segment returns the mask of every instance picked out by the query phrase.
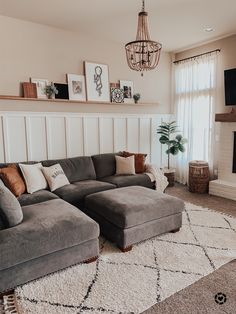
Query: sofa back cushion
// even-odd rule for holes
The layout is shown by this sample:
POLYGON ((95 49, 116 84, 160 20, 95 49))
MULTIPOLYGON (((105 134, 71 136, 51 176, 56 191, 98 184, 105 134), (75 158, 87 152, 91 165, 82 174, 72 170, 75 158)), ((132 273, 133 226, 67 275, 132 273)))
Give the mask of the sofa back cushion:
POLYGON ((96 173, 97 179, 110 176, 115 175, 116 171, 116 163, 115 156, 117 155, 121 155, 118 153, 105 153, 107 154, 103 154, 93 155, 92 158, 96 173))
POLYGON ((56 164, 60 164, 64 172, 70 183, 71 183, 84 180, 94 180, 96 179, 96 175, 93 163, 91 157, 81 156, 83 157, 77 157, 64 159, 52 160, 48 160, 42 161, 42 165, 45 167, 49 167, 56 164))
POLYGON ((15 196, 13 194, 4 184, 0 179, 0 207, 1 227, 3 230, 3 226, 7 227, 13 227, 20 223, 23 219, 23 213, 19 202, 15 196))

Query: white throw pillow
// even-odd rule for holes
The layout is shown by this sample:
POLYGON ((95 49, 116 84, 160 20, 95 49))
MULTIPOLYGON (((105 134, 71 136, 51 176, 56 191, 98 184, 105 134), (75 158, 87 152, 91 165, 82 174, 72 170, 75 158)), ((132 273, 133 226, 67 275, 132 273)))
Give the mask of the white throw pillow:
POLYGON ((47 188, 47 182, 41 170, 42 169, 42 165, 41 163, 37 163, 37 164, 30 165, 26 164, 19 164, 19 166, 23 175, 26 185, 27 192, 30 194, 31 194, 37 191, 42 190, 47 188))
POLYGON ((59 163, 49 167, 44 167, 43 166, 42 171, 47 181, 51 191, 53 191, 57 189, 66 185, 69 185, 70 183, 63 170, 59 163))
POLYGON ((135 156, 133 155, 129 157, 127 157, 115 156, 116 160, 116 175, 129 175, 127 174, 134 175, 135 173, 135 156))

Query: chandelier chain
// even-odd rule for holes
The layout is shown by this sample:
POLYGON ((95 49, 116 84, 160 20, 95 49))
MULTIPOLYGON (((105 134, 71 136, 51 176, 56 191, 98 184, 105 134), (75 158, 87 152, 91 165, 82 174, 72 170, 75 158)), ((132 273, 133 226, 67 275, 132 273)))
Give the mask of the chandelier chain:
POLYGON ((142 0, 142 11, 145 12, 145 0, 142 0))

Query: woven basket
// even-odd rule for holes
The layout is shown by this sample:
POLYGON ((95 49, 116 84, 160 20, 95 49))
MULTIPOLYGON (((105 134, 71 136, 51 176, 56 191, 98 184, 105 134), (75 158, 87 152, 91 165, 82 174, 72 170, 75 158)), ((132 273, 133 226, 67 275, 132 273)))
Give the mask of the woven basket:
POLYGON ((191 161, 189 164, 189 191, 195 193, 199 193, 203 194, 204 193, 208 193, 209 187, 209 182, 210 178, 209 167, 208 163, 204 161, 191 161))

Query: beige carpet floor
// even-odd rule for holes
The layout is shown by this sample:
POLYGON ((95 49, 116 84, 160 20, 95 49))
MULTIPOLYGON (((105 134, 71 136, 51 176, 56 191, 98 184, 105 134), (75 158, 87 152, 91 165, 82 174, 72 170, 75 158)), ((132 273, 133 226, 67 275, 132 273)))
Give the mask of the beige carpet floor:
POLYGON ((229 215, 236 217, 236 201, 230 200, 224 198, 213 196, 206 194, 202 194, 192 193, 188 191, 188 187, 180 184, 176 183, 174 187, 167 188, 166 193, 170 195, 178 197, 183 200, 190 203, 200 206, 215 210, 229 215))

